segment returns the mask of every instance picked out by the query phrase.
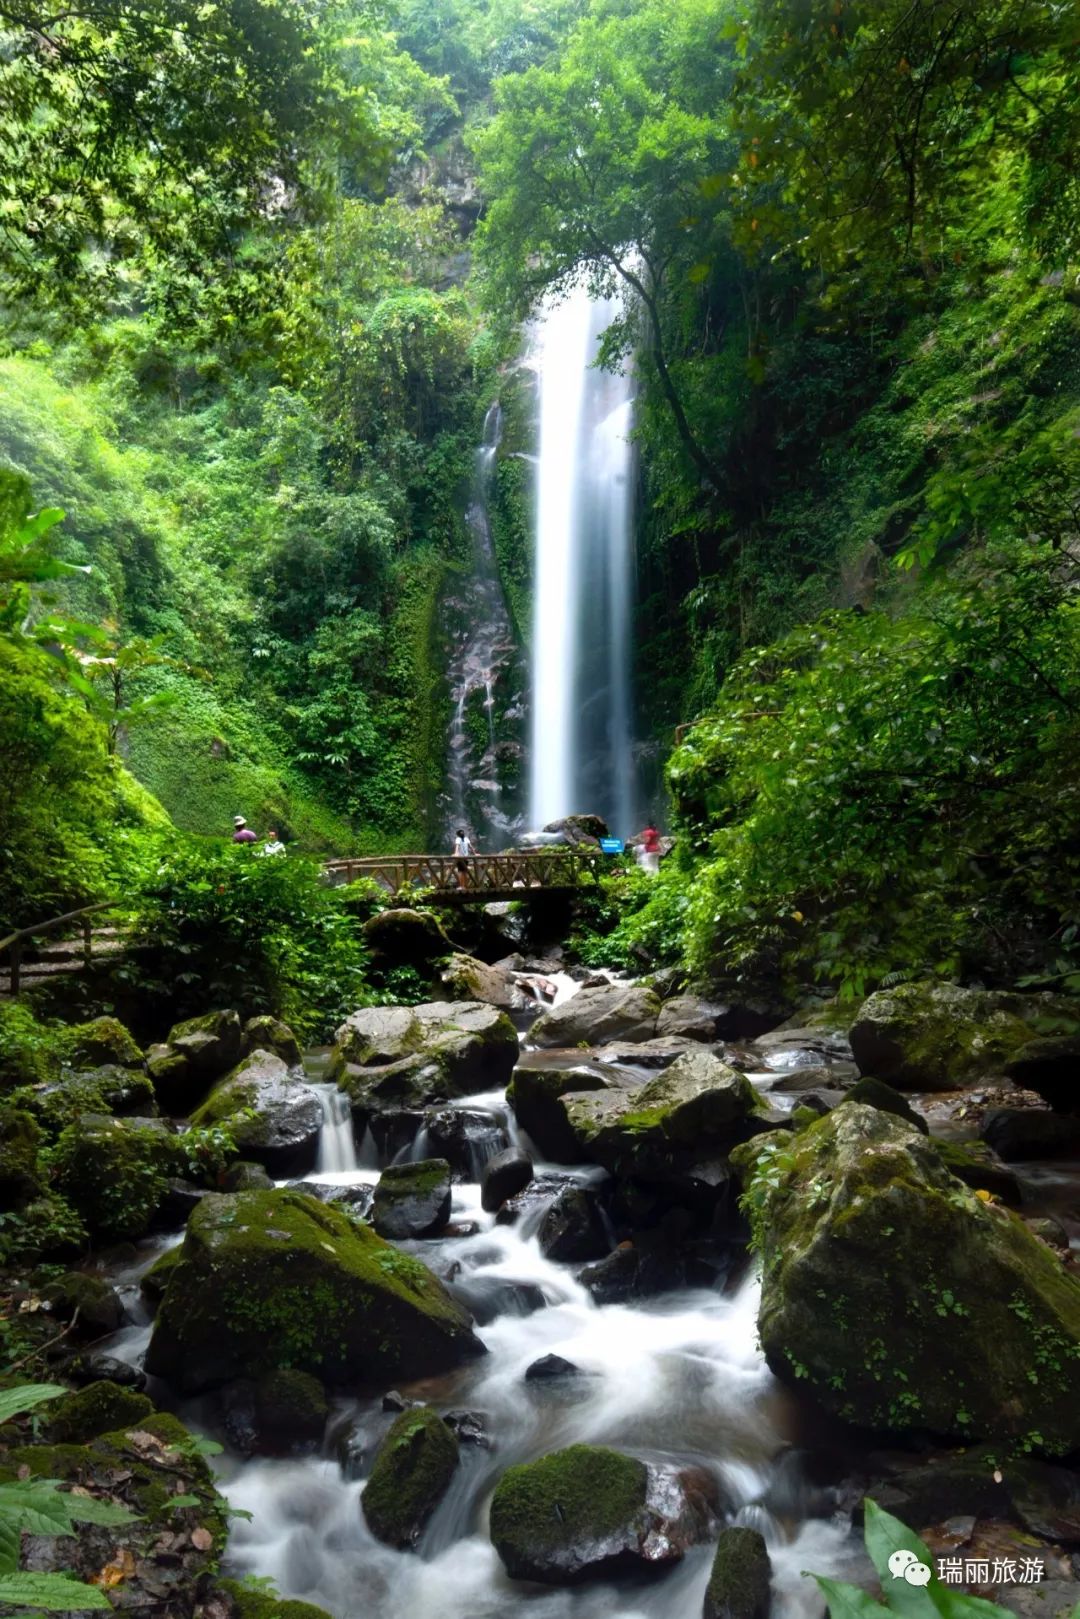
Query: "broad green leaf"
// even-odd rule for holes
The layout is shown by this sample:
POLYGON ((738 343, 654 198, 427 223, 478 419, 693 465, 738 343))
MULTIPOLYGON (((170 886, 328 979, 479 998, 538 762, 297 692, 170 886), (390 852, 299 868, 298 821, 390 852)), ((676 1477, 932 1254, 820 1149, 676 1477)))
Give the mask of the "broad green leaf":
POLYGON ((0 1486, 0 1517, 12 1524, 20 1531, 39 1535, 54 1536, 70 1533, 72 1520, 65 1500, 56 1489, 54 1481, 28 1480, 23 1483, 14 1483, 0 1486))
POLYGON ((63 1492, 61 1498, 71 1518, 77 1522, 90 1523, 107 1526, 122 1525, 136 1520, 141 1515, 133 1513, 123 1506, 96 1498, 63 1492))
POLYGON ((63 1386, 55 1384, 27 1384, 11 1389, 0 1391, 0 1424, 4 1424, 25 1413, 47 1400, 66 1394, 68 1390, 63 1386))
POLYGON ((0 1516, 0 1575, 13 1572, 17 1569, 20 1550, 20 1531, 13 1521, 0 1516))
POLYGON ((865 1538, 866 1548, 878 1574, 891 1611, 908 1619, 993 1619, 1000 1619, 1000 1609, 993 1603, 955 1591, 943 1585, 936 1575, 934 1557, 916 1534, 870 1499, 865 1499, 865 1538), (912 1585, 905 1578, 895 1578, 889 1567, 889 1558, 900 1549, 910 1551, 931 1569, 931 1578, 925 1586, 912 1585))
POLYGON ((814 1575, 816 1582, 826 1599, 830 1619, 890 1619, 890 1610, 884 1607, 867 1593, 855 1586, 825 1577, 814 1575))
POLYGON ((169 1501, 168 1505, 173 1509, 196 1507, 200 1505, 201 1501, 199 1496, 192 1494, 183 1494, 174 1497, 169 1501))
POLYGON ((30 1605, 52 1612, 111 1609, 111 1605, 104 1591, 63 1574, 19 1572, 0 1575, 0 1602, 23 1608, 30 1605))

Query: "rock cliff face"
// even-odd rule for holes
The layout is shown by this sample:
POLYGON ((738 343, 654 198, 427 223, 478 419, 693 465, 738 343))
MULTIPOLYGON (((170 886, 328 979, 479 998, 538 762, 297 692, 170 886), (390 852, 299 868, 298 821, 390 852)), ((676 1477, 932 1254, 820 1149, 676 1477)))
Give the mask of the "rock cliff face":
POLYGON ((1080 1410, 1075 1393, 1080 1367, 1080 1286, 1011 1211, 981 1199, 947 1171, 933 1145, 908 1123, 875 1108, 846 1102, 796 1137, 767 1134, 735 1150, 733 1162, 743 1175, 763 1268, 759 1331, 770 1366, 840 1417, 877 1430, 922 1430, 957 1439, 1020 1440, 1030 1448, 1063 1455, 1080 1445, 1080 1410))

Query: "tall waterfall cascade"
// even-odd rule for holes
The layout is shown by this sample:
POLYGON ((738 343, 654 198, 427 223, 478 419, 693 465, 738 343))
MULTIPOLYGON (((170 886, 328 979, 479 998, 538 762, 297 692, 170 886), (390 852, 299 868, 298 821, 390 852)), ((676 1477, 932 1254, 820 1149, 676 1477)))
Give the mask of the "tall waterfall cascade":
POLYGON ((614 300, 594 299, 580 286, 563 299, 545 304, 537 324, 535 360, 539 386, 539 407, 529 795, 529 824, 537 828, 568 813, 600 813, 616 835, 627 836, 636 829, 637 812, 631 695, 634 552, 633 377, 628 369, 610 373, 594 367, 601 335, 619 310, 614 300))
POLYGON ((520 826, 520 809, 516 794, 503 783, 519 746, 508 734, 524 710, 524 683, 514 631, 500 581, 493 547, 488 502, 502 430, 502 413, 497 401, 487 410, 482 443, 476 452, 472 491, 465 517, 473 548, 468 576, 443 605, 450 636, 446 667, 451 703, 445 790, 440 815, 444 839, 449 847, 457 826, 466 826, 483 851, 501 848, 520 826))

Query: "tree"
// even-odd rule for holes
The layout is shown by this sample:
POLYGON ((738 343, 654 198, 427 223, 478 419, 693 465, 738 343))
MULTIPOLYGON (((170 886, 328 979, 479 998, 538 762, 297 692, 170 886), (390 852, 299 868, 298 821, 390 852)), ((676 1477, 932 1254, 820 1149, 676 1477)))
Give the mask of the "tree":
POLYGON ((939 255, 953 233, 974 234, 991 188, 1004 181, 1008 210, 1051 259, 1064 264, 1076 253, 1080 197, 1074 158, 1080 131, 1077 68, 1080 21, 1075 7, 1045 0, 757 0, 733 29, 744 63, 736 85, 737 127, 745 145, 739 172, 745 203, 743 237, 769 235, 810 262, 840 269, 869 254, 877 256, 883 276, 895 274, 897 247, 903 255, 939 255))
POLYGON ((571 34, 559 61, 498 82, 496 117, 475 142, 489 205, 480 240, 490 302, 524 313, 546 289, 557 293, 584 277, 598 293, 621 287, 628 296, 627 312, 610 333, 605 352, 610 360, 643 337, 656 379, 698 475, 715 490, 723 488, 723 474, 700 437, 686 407, 674 358, 677 345, 676 312, 667 304, 670 286, 693 278, 723 250, 728 220, 718 200, 737 153, 726 126, 725 99, 736 71, 734 51, 723 39, 729 10, 723 0, 689 0, 673 10, 664 0, 649 0, 631 9, 599 1, 571 34))
POLYGON ((58 8, 42 0, 0 0, 0 139, 6 155, 0 179, 0 286, 5 296, 99 303, 120 293, 141 270, 161 264, 198 285, 244 268, 245 233, 321 215, 333 194, 341 165, 369 179, 384 169, 404 131, 394 102, 388 128, 376 94, 396 53, 382 25, 378 2, 348 5, 336 0, 78 0, 58 8))

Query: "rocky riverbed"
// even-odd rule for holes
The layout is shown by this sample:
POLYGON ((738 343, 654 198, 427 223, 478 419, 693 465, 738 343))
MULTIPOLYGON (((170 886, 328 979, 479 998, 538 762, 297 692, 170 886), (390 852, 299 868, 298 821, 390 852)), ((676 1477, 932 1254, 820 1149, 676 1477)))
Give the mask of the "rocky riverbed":
POLYGON ((328 1050, 303 1059, 284 1025, 217 1012, 178 1028, 146 1055, 108 1019, 85 1029, 79 1067, 18 1095, 5 1127, 5 1171, 23 1210, 60 1194, 89 1233, 90 1254, 45 1289, 17 1276, 8 1285, 25 1311, 68 1331, 46 1354, 54 1371, 86 1391, 57 1404, 39 1446, 14 1433, 12 1463, 143 1505, 146 1523, 130 1540, 34 1543, 36 1566, 78 1567, 110 1553, 124 1601, 167 1616, 239 1612, 253 1599, 212 1572, 272 1577, 281 1593, 337 1616, 610 1615, 819 1615, 823 1602, 805 1569, 874 1584, 852 1525, 868 1492, 941 1550, 1039 1552, 1048 1576, 1041 1589, 993 1589, 1018 1614, 1069 1612, 1080 1594, 1079 1284, 1073 1270, 1080 1226, 1075 1005, 1060 999, 914 985, 870 997, 853 1021, 821 1008, 769 1030, 767 1016, 671 992, 673 985, 568 978, 552 962, 484 967, 458 955, 448 968, 458 999, 357 1010, 328 1050), (212 1465, 233 1523, 177 1419, 225 1446, 212 1465), (36 1148, 62 1118, 49 1189, 37 1184, 36 1148), (150 1466, 163 1488, 151 1501, 139 1480, 150 1466), (209 1158, 214 1130, 228 1131, 222 1161, 209 1158))

